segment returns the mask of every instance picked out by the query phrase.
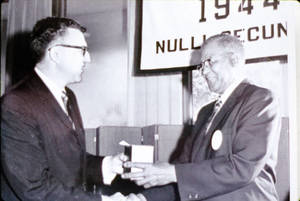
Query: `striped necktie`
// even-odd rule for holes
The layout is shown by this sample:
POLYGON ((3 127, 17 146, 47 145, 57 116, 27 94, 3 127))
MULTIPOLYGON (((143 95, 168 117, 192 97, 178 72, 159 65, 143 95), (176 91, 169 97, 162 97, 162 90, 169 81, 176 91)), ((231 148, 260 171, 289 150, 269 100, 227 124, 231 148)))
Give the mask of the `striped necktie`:
POLYGON ((72 128, 75 129, 75 125, 73 119, 72 121, 71 110, 69 100, 69 99, 65 91, 62 92, 62 97, 61 97, 64 104, 65 110, 67 113, 68 118, 70 121, 72 125, 72 128))
POLYGON ((208 129, 209 129, 216 114, 218 112, 222 105, 222 99, 221 101, 220 96, 216 101, 214 105, 213 111, 212 113, 207 120, 207 121, 204 128, 205 128, 205 135, 208 131, 208 129))

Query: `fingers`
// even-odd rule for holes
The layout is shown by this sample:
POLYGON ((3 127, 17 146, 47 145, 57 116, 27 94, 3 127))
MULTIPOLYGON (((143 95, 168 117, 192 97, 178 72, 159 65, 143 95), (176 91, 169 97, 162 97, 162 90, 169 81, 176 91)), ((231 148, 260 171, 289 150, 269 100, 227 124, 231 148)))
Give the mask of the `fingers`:
POLYGON ((135 181, 136 184, 140 186, 143 186, 144 188, 148 188, 156 186, 163 185, 166 183, 157 176, 153 175, 154 176, 149 176, 144 178, 140 180, 135 181))
POLYGON ((116 193, 111 196, 110 197, 111 200, 116 201, 125 201, 126 199, 126 197, 122 194, 119 192, 116 193))
POLYGON ((126 201, 144 201, 142 200, 137 196, 137 195, 130 193, 132 194, 129 194, 126 201))
POLYGON ((124 165, 124 167, 129 168, 137 168, 144 169, 153 165, 152 163, 145 163, 131 162, 127 161, 129 162, 125 162, 124 165))
POLYGON ((135 180, 139 178, 144 178, 146 176, 145 173, 146 172, 132 172, 130 173, 126 173, 121 175, 122 178, 124 179, 128 179, 135 180))
POLYGON ((150 176, 143 179, 139 180, 138 179, 135 183, 140 186, 145 186, 143 187, 148 188, 155 185, 156 183, 156 176, 150 176))
POLYGON ((137 194, 137 195, 130 193, 132 194, 129 194, 126 201, 147 201, 145 197, 141 194, 137 194))
POLYGON ((147 188, 158 185, 157 184, 157 179, 159 178, 155 175, 145 175, 145 173, 143 172, 140 172, 136 173, 131 173, 123 174, 122 177, 123 178, 125 179, 128 178, 133 181, 139 186, 145 186, 143 187, 147 188))
POLYGON ((112 197, 124 197, 123 194, 119 193, 121 192, 117 192, 113 194, 112 197))
POLYGON ((125 162, 123 166, 126 168, 137 168, 142 170, 143 171, 127 173, 121 175, 123 179, 138 180, 143 179, 147 174, 146 168, 150 167, 153 165, 150 163, 143 163, 129 162, 125 162))
POLYGON ((114 156, 112 156, 111 161, 111 167, 113 172, 117 174, 122 174, 124 170, 123 167, 123 163, 128 160, 128 157, 123 153, 119 153, 121 154, 118 154, 114 156))
POLYGON ((130 158, 123 153, 121 153, 117 155, 120 161, 121 160, 123 162, 127 161, 129 159, 130 158))
POLYGON ((123 166, 118 166, 114 168, 113 171, 115 174, 122 174, 124 171, 122 167, 123 166))
POLYGON ((137 197, 142 201, 147 201, 143 194, 139 193, 138 195, 137 193, 137 197))

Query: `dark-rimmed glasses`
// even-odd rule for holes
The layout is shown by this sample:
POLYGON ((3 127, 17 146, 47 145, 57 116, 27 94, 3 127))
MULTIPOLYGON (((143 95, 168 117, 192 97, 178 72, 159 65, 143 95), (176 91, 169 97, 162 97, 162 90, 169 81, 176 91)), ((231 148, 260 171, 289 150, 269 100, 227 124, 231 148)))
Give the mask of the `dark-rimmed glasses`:
POLYGON ((196 66, 196 69, 202 72, 205 66, 210 65, 211 65, 211 59, 209 59, 211 58, 207 59, 203 61, 199 64, 196 66))
POLYGON ((49 52, 51 48, 58 46, 64 47, 71 48, 81 49, 83 54, 83 56, 85 56, 87 51, 88 51, 88 47, 84 46, 78 46, 72 45, 62 44, 59 44, 55 45, 49 48, 48 50, 49 52))

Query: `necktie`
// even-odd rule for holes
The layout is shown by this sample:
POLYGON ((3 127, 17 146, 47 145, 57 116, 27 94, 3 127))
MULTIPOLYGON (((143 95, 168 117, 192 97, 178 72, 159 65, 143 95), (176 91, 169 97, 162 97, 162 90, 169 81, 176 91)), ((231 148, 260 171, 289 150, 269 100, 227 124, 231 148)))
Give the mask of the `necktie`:
POLYGON ((214 105, 213 111, 212 113, 209 117, 206 123, 204 129, 205 127, 205 134, 207 133, 209 128, 210 128, 212 121, 214 117, 219 110, 222 104, 222 102, 220 98, 218 98, 214 105))
POLYGON ((70 104, 69 99, 65 91, 63 91, 62 94, 62 100, 64 104, 65 109, 67 112, 68 119, 69 119, 72 125, 73 129, 75 129, 75 125, 73 119, 72 121, 71 108, 70 104))

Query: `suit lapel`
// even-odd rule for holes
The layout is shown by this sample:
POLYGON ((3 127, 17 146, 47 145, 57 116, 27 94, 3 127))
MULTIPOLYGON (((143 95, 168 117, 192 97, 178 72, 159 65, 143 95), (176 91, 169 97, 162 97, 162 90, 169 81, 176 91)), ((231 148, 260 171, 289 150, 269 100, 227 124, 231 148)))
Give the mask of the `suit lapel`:
POLYGON ((57 101, 53 95, 44 83, 34 71, 31 82, 32 90, 36 92, 41 101, 45 108, 49 108, 51 110, 55 113, 57 118, 61 118, 60 119, 65 125, 66 126, 70 128, 72 127, 72 125, 69 120, 68 117, 62 109, 57 101))
MULTIPOLYGON (((72 131, 72 124, 69 119, 67 115, 63 110, 53 95, 44 83, 34 71, 30 81, 31 90, 34 91, 39 98, 44 108, 48 108, 47 110, 54 113, 55 114, 54 118, 59 118, 64 125, 70 130, 71 129, 72 131)), ((78 118, 81 120, 80 116, 76 118, 75 122, 76 126, 79 129, 73 130, 76 134, 76 138, 79 140, 79 144, 82 145, 84 144, 84 140, 81 135, 80 133, 78 136, 78 132, 82 132, 83 130, 81 121, 79 121, 78 118), (80 136, 82 137, 77 137, 80 136)), ((77 108, 74 105, 74 101, 76 104, 76 101, 74 95, 73 95, 71 99, 71 103, 73 106, 73 108, 77 108)), ((74 116, 76 116, 81 115, 76 113, 75 114, 74 116)))
POLYGON ((204 154, 203 156, 199 156, 198 154, 200 149, 203 148, 203 144, 205 140, 205 135, 203 127, 206 123, 209 116, 212 114, 215 102, 211 102, 200 110, 198 116, 196 123, 195 121, 195 126, 192 133, 193 141, 191 152, 191 161, 192 159, 192 162, 197 155, 198 160, 204 160, 204 154))
MULTIPOLYGON (((242 94, 247 86, 247 81, 243 81, 232 93, 216 115, 211 125, 206 134, 207 135, 204 135, 205 131, 202 129, 204 122, 198 129, 197 134, 194 140, 194 143, 192 151, 192 156, 191 160, 194 161, 197 157, 197 160, 205 160, 207 155, 208 154, 210 149, 206 147, 209 146, 212 133, 218 128, 221 128, 223 123, 224 123, 232 111, 236 104, 239 100, 239 98, 242 94)), ((207 121, 202 116, 202 122, 204 119, 205 123, 207 121)), ((207 119, 208 116, 207 113, 203 116, 207 116, 205 118, 207 119)), ((206 110, 209 111, 208 107, 206 110)), ((214 101, 213 103, 210 104, 214 104, 214 101)))
POLYGON ((71 110, 70 113, 72 114, 70 114, 75 126, 75 129, 81 145, 84 146, 85 141, 84 137, 84 132, 83 125, 80 113, 76 99, 75 95, 73 93, 70 89, 66 87, 66 91, 69 98, 71 110))
POLYGON ((200 110, 198 115, 197 120, 195 123, 195 126, 193 130, 193 135, 197 135, 201 130, 202 128, 205 124, 207 120, 207 116, 208 117, 212 114, 214 107, 215 101, 210 103, 200 110))
POLYGON ((227 119, 228 116, 231 112, 238 101, 240 96, 241 96, 244 91, 244 90, 247 85, 247 81, 243 81, 232 93, 221 108, 219 112, 218 112, 213 120, 211 125, 207 133, 207 135, 210 135, 223 121, 227 119))

